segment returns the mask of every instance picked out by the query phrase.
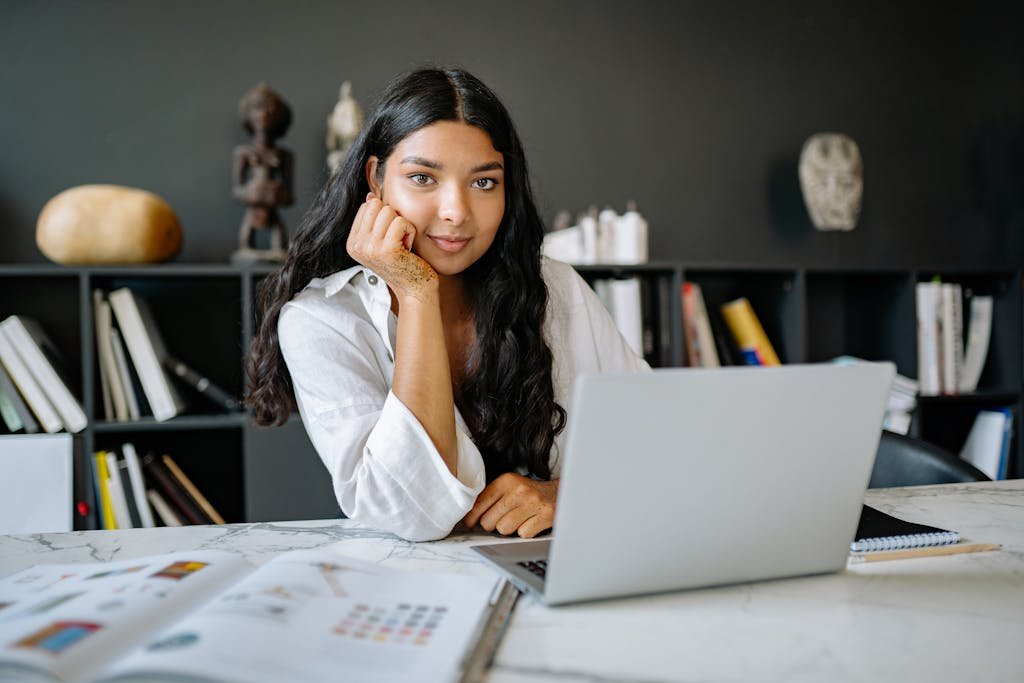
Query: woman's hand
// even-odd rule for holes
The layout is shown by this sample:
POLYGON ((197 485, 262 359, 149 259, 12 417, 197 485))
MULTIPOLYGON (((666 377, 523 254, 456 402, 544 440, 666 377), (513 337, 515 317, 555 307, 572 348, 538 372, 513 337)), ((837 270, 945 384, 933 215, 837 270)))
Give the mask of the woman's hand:
POLYGON ((516 533, 523 538, 530 538, 551 527, 553 523, 559 480, 538 481, 513 473, 506 473, 488 484, 478 497, 473 507, 462 521, 469 530, 478 524, 486 531, 497 531, 504 536, 516 533))
POLYGON ((437 289, 438 276, 428 263, 410 251, 416 234, 416 228, 373 194, 369 193, 366 201, 357 211, 346 245, 347 251, 355 260, 381 276, 400 299, 408 297, 418 298, 425 292, 437 289))

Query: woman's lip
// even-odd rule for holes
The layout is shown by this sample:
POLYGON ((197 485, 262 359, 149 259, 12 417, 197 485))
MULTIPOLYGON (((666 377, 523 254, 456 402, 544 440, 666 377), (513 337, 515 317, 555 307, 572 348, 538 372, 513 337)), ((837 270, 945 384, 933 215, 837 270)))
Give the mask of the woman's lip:
POLYGON ((429 239, 442 250, 451 253, 459 252, 468 242, 470 238, 451 238, 439 236, 428 236, 429 239))

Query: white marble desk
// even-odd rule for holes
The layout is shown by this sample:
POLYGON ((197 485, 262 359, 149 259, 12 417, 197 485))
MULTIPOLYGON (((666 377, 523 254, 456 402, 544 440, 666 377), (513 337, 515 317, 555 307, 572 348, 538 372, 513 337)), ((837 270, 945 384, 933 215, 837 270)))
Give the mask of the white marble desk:
MULTIPOLYGON (((1024 681, 1024 480, 1006 482, 868 491, 868 502, 909 519, 956 529, 968 540, 1002 543, 1002 551, 854 565, 837 574, 555 608, 547 608, 526 598, 519 601, 487 679, 491 683, 548 681, 1024 681)), ((344 520, 15 536, 0 537, 0 577, 36 563, 109 560, 201 547, 237 551, 257 563, 285 550, 314 547, 341 541, 351 556, 391 565, 473 573, 488 572, 466 549, 473 543, 494 538, 478 534, 458 535, 440 542, 412 544, 344 520)))

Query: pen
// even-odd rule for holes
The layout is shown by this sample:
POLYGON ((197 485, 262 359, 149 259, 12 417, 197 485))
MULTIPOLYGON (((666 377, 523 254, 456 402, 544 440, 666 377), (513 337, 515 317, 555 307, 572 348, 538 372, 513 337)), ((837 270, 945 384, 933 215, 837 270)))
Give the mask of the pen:
POLYGON ((889 551, 878 551, 850 554, 850 563, 872 562, 905 559, 920 557, 936 556, 980 552, 995 550, 1001 548, 1001 544, 983 543, 974 543, 970 544, 955 544, 889 551))

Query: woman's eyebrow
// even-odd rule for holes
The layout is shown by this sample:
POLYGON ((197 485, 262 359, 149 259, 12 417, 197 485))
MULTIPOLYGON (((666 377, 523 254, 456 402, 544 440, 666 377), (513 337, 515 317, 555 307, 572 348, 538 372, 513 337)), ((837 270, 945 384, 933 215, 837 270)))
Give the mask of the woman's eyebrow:
MULTIPOLYGON (((401 160, 401 164, 407 164, 418 165, 437 170, 443 170, 444 167, 442 163, 417 156, 408 156, 401 160)), ((470 173, 477 173, 494 170, 503 170, 503 165, 497 161, 493 161, 470 168, 470 173)))

